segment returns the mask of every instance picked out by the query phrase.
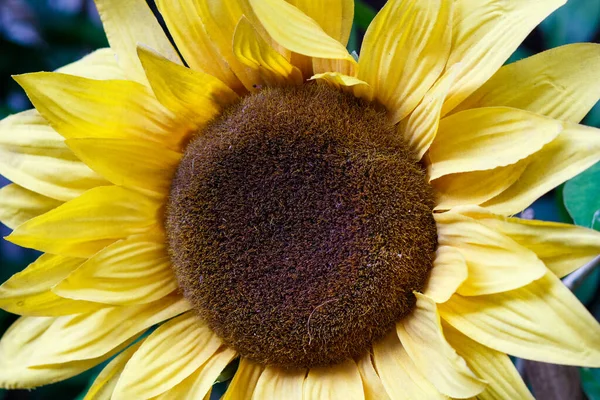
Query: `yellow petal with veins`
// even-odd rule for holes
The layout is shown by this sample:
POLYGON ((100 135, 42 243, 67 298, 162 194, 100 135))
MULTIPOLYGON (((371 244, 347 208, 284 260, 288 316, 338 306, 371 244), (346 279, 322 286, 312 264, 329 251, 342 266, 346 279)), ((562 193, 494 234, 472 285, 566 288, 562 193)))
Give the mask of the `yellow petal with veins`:
POLYGON ((95 0, 108 39, 118 58, 119 63, 130 79, 134 80, 143 84, 147 84, 147 80, 137 55, 136 49, 139 43, 148 46, 172 61, 182 65, 181 59, 164 32, 146 2, 142 0, 95 0))
POLYGON ((236 355, 235 351, 227 347, 223 346, 220 351, 216 353, 198 369, 180 383, 171 389, 156 397, 152 400, 168 400, 191 399, 203 399, 210 394, 211 388, 219 376, 228 364, 234 359, 236 355))
POLYGON ((467 278, 468 274, 468 270, 464 256, 459 251, 452 247, 443 245, 438 247, 432 269, 427 283, 423 291, 424 294, 431 298, 437 303, 442 303, 446 301, 455 293, 458 288, 467 278))
POLYGON ((487 382, 485 390, 477 396, 480 400, 494 400, 511 399, 518 400, 534 400, 534 399, 513 363, 507 355, 482 345, 462 334, 447 323, 443 323, 443 327, 445 336, 454 349, 464 358, 471 369, 479 376, 487 382))
POLYGON ((337 399, 354 400, 364 400, 364 394, 361 377, 356 363, 352 360, 348 360, 339 364, 323 367, 314 367, 310 369, 303 386, 305 399, 316 399, 333 400, 337 399))
POLYGON ((127 363, 143 342, 142 339, 119 354, 100 372, 87 392, 83 400, 110 400, 121 374, 127 363))
POLYGON ((51 291, 52 287, 61 281, 83 263, 84 259, 67 257, 48 254, 44 254, 22 271, 14 275, 0 286, 0 308, 16 314, 32 316, 57 316, 77 314, 94 311, 104 307, 102 304, 68 299, 60 297, 51 291))
POLYGON ((354 0, 289 0, 288 2, 292 4, 308 16, 315 20, 324 31, 330 36, 345 46, 347 45, 353 23, 354 13, 354 0))
POLYGON ((458 76, 449 94, 442 111, 443 116, 454 108, 482 85, 495 73, 537 25, 551 13, 566 2, 566 0, 533 0, 529 1, 515 0, 456 0, 452 23, 452 48, 448 60, 448 67, 459 62, 464 63, 464 68, 458 76))
POLYGON ((374 355, 374 362, 384 387, 390 398, 401 400, 427 399, 436 400, 447 400, 448 397, 439 392, 431 383, 428 376, 423 375, 416 366, 408 355, 406 351, 402 346, 396 332, 390 332, 390 334, 380 341, 375 343, 373 347, 374 355))
POLYGON ((125 367, 118 382, 112 397, 115 400, 131 399, 135 398, 140 400, 149 399, 170 389, 188 377, 213 356, 222 344, 221 340, 200 320, 195 311, 190 311, 175 318, 161 325, 152 333, 147 338, 125 367))
POLYGON ((479 107, 502 106, 512 107, 530 111, 556 119, 579 123, 600 98, 600 81, 597 76, 597 72, 600 68, 600 44, 588 43, 578 43, 552 49, 504 66, 481 87, 459 105, 455 111, 479 107))
POLYGON ((181 158, 181 154, 165 148, 154 142, 137 140, 119 139, 82 138, 84 139, 68 139, 66 143, 80 159, 97 172, 116 185, 132 188, 139 188, 148 190, 163 196, 167 195, 177 166, 181 158))
POLYGON ((373 98, 373 91, 369 84, 354 77, 334 72, 329 72, 327 73, 317 74, 311 77, 310 80, 315 80, 320 83, 324 83, 332 87, 352 94, 356 97, 370 102, 373 98))
POLYGON ((555 140, 530 157, 527 167, 515 183, 496 197, 480 205, 495 213, 505 215, 513 215, 522 211, 544 194, 593 165, 600 160, 600 130, 582 125, 566 123, 564 129, 555 140))
POLYGON ((458 293, 465 296, 478 296, 491 293, 504 292, 524 286, 544 275, 547 269, 541 260, 539 260, 535 253, 520 245, 507 236, 502 234, 479 223, 475 220, 460 214, 449 212, 433 214, 437 224, 439 244, 453 247, 461 253, 465 259, 468 269, 468 277, 458 289, 458 293))
POLYGON ((16 184, 9 184, 0 189, 0 222, 11 229, 15 229, 19 225, 29 220, 45 213, 63 204, 63 202, 44 196, 26 189, 16 184))
POLYGON ((227 390, 221 400, 251 399, 260 376, 264 368, 262 366, 242 357, 237 370, 227 390))
POLYGON ((110 245, 94 255, 78 268, 70 273, 51 290, 55 293, 68 299, 92 301, 99 303, 116 305, 143 304, 155 301, 169 294, 177 289, 177 283, 171 268, 171 262, 167 252, 164 238, 153 234, 134 235, 110 245))
POLYGON ((0 174, 24 188, 56 200, 65 201, 73 199, 93 187, 109 184, 107 181, 79 160, 65 144, 64 139, 50 127, 45 119, 35 110, 28 110, 8 117, 0 122, 0 174))
POLYGON ((239 22, 234 33, 233 46, 233 51, 238 60, 248 67, 258 72, 259 76, 262 78, 262 82, 257 82, 257 86, 263 82, 269 86, 298 85, 302 84, 303 80, 301 71, 293 65, 262 39, 247 18, 243 17, 239 22))
POLYGON ((290 400, 303 400, 303 386, 307 373, 306 369, 294 369, 286 370, 270 366, 266 366, 257 383, 252 399, 257 400, 283 399, 290 400))
POLYGON ((365 400, 390 400, 390 399, 376 370, 373 364, 371 350, 362 357, 360 359, 357 363, 362 380, 365 397, 365 400))
POLYGON ((199 13, 199 2, 195 0, 156 0, 156 4, 165 21, 167 27, 184 59, 191 69, 203 72, 215 77, 237 92, 238 91, 246 91, 241 83, 220 53, 208 34, 199 13))
POLYGON ((144 232, 159 221, 157 213, 161 204, 153 201, 136 192, 115 186, 104 186, 90 190, 79 197, 56 208, 19 226, 7 239, 13 243, 26 247, 33 248, 55 254, 69 255, 75 257, 88 257, 114 240, 129 235, 144 232))
POLYGON ((467 298, 456 294, 447 302, 438 306, 442 318, 465 335, 490 348, 522 358, 550 363, 594 367, 600 367, 600 326, 596 320, 554 274, 548 272, 544 277, 513 291, 467 298))
POLYGON ((561 278, 567 275, 595 258, 600 252, 600 232, 570 224, 513 218, 496 215, 481 207, 464 207, 452 210, 468 216, 496 231, 506 235, 518 243, 534 252, 554 274, 561 278))
POLYGON ((57 73, 39 72, 14 77, 25 90, 35 107, 57 132, 66 138, 82 138, 86 137, 107 138, 140 139, 154 141, 177 150, 188 131, 182 131, 180 122, 156 100, 150 89, 136 82, 116 80, 100 81, 57 73))
POLYGON ((562 124, 558 121, 525 111, 504 107, 491 107, 464 111, 445 118, 440 121, 438 133, 429 150, 429 157, 431 161, 430 172, 430 180, 452 173, 486 170, 513 164, 540 150, 547 144, 556 138, 563 129, 562 124))
POLYGON ((119 65, 114 51, 110 48, 101 48, 85 56, 79 60, 64 66, 56 70, 56 72, 72 75, 80 76, 85 78, 103 80, 126 79, 126 75, 119 65))
POLYGON ((183 119, 188 121, 193 125, 189 128, 196 131, 218 115, 222 109, 238 99, 237 94, 224 83, 208 74, 178 65, 144 48, 138 48, 138 54, 156 98, 180 120, 183 119))
POLYGON ((358 78, 367 82, 372 86, 377 100, 385 105, 390 114, 393 123, 399 122, 413 110, 442 73, 450 50, 452 1, 432 0, 427 1, 411 0, 390 0, 382 9, 371 23, 365 35, 360 52, 358 78))
POLYGON ((397 324, 397 333, 403 346, 415 365, 430 381, 440 392, 453 398, 469 398, 477 395, 482 392, 485 387, 485 383, 475 376, 467 366, 465 362, 448 343, 444 337, 439 316, 435 302, 426 296, 415 292, 416 306, 412 313, 397 324))
POLYGON ((249 0, 254 12, 269 35, 278 43, 289 50, 297 53, 312 57, 335 59, 343 59, 353 63, 355 62, 344 46, 325 32, 316 21, 305 14, 297 8, 283 0, 249 0))

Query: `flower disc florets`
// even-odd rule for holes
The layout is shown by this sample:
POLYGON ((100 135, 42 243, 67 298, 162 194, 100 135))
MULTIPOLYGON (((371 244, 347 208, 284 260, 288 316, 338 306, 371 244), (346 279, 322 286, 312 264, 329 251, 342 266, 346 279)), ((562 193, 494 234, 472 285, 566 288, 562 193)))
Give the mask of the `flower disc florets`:
POLYGON ((429 275, 436 246, 436 229, 432 214, 433 196, 423 171, 394 127, 386 119, 385 112, 329 87, 308 84, 301 87, 268 89, 246 97, 229 108, 190 142, 172 184, 166 220, 171 255, 179 282, 185 296, 220 337, 243 356, 262 363, 287 367, 303 367, 332 364, 363 354, 373 342, 389 331, 395 323, 412 310, 415 302, 413 291, 422 289, 429 275))

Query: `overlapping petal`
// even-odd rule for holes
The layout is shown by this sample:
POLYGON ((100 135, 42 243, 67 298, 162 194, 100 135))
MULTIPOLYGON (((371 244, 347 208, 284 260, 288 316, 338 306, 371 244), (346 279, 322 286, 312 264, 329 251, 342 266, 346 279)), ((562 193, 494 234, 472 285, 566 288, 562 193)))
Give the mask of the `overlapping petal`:
POLYGON ((430 180, 436 179, 442 176, 454 173, 486 170, 513 164, 533 154, 555 139, 563 129, 563 125, 558 121, 529 112, 505 107, 490 107, 463 111, 443 119, 440 122, 438 133, 429 149, 430 167, 430 180))
POLYGON ((354 77, 338 73, 339 72, 328 72, 326 73, 317 74, 311 77, 311 80, 315 80, 320 83, 324 83, 335 88, 352 94, 356 97, 370 102, 373 98, 373 91, 369 84, 354 77))
POLYGON ((448 300, 468 277, 468 268, 464 256, 456 249, 452 247, 442 245, 438 247, 432 269, 430 273, 429 279, 424 289, 424 294, 438 303, 442 303, 448 300))
POLYGON ((83 263, 83 259, 48 254, 44 254, 22 271, 14 275, 0 286, 0 307, 5 310, 16 314, 32 316, 54 316, 69 315, 94 311, 100 309, 104 305, 85 301, 80 301, 63 298, 52 292, 52 287, 61 281, 83 263))
POLYGON ((549 272, 543 277, 526 286, 512 291, 468 298, 456 294, 447 302, 438 306, 442 318, 465 335, 490 348, 522 358, 557 364, 600 367, 600 327, 595 319, 553 273, 549 272))
POLYGON ((112 397, 116 400, 130 399, 135 398, 140 400, 149 399, 162 393, 174 387, 192 374, 214 355, 222 344, 221 340, 200 320, 194 311, 190 311, 175 318, 158 327, 144 342, 125 367, 120 377, 112 397))
POLYGON ((126 79, 126 75, 117 62, 117 58, 115 52, 110 48, 101 48, 85 56, 79 60, 64 66, 56 70, 56 72, 92 79, 105 80, 126 79))
POLYGON ((251 399, 256 387, 258 380, 264 369, 264 367, 245 358, 241 358, 238 368, 227 390, 222 399, 223 400, 251 399))
POLYGON ((469 338, 447 324, 444 324, 444 334, 448 341, 457 352, 464 358, 471 369, 479 376, 484 379, 487 383, 485 390, 476 397, 484 400, 500 400, 504 399, 525 400, 533 400, 533 397, 527 388, 515 366, 508 356, 504 353, 488 348, 469 338))
POLYGON ((83 300, 115 305, 142 304, 155 301, 169 294, 177 289, 177 283, 171 267, 171 262, 166 249, 165 238, 161 235, 150 233, 131 237, 119 241, 103 249, 67 275, 53 288, 53 292, 63 297, 78 300, 83 300))
POLYGON ((451 66, 459 62, 465 65, 451 89, 442 111, 443 115, 447 114, 491 77, 502 65, 517 48, 529 33, 548 15, 567 1, 565 0, 534 0, 530 1, 514 0, 459 0, 454 2, 455 8, 452 20, 452 49, 449 56, 447 65, 451 66))
POLYGON ((481 107, 504 106, 526 110, 556 119, 579 123, 600 98, 600 82, 597 73, 600 68, 600 45, 591 43, 578 43, 555 48, 502 67, 482 86, 459 105, 455 111, 481 107))
POLYGON ((146 45, 172 61, 181 64, 181 59, 164 32, 146 2, 142 0, 95 0, 96 5, 104 26, 111 47, 117 56, 118 62, 129 78, 143 84, 147 84, 147 80, 136 52, 138 44, 146 45))
POLYGON ((64 203, 62 202, 31 191, 15 184, 9 184, 0 189, 0 222, 11 229, 15 229, 19 225, 29 220, 45 213, 64 203))
POLYGON ((467 296, 477 296, 486 294, 502 292, 522 287, 543 276, 547 270, 543 262, 538 258, 534 252, 520 245, 509 237, 489 228, 473 219, 454 212, 434 214, 437 225, 439 245, 450 246, 458 250, 465 259, 468 270, 468 277, 458 289, 458 293, 467 296))
POLYGON ((439 0, 424 1, 412 0, 389 0, 372 22, 366 32, 360 52, 358 78, 367 82, 373 87, 376 99, 386 106, 394 123, 400 121, 413 110, 443 71, 450 51, 452 2, 439 0))
POLYGON ((88 191, 79 197, 56 208, 17 227, 7 240, 24 247, 34 248, 46 252, 77 257, 89 257, 97 251, 118 239, 132 234, 143 233, 158 222, 158 211, 160 204, 136 192, 116 186, 102 186, 88 191))
POLYGON ((356 363, 352 360, 348 360, 338 364, 324 367, 314 367, 310 369, 308 374, 304 383, 304 399, 317 399, 334 400, 340 398, 351 400, 364 400, 364 393, 362 385, 362 380, 356 363))
POLYGON ((288 370, 270 366, 266 366, 257 383, 253 396, 253 400, 264 400, 284 398, 291 400, 303 400, 303 385, 308 372, 304 369, 297 369, 288 370))
POLYGON ((369 351, 356 362, 361 376, 363 385, 365 400, 390 400, 390 399, 377 372, 374 367, 371 352, 369 351))
POLYGON ((401 320, 397 325, 397 333, 404 348, 417 368, 440 392, 453 398, 470 398, 477 395, 483 391, 485 384, 473 374, 464 361, 448 343, 445 339, 435 302, 430 298, 419 293, 415 293, 417 299, 415 308, 411 315, 401 320))
POLYGON ((261 82, 256 82, 257 87, 263 84, 270 86, 299 85, 303 83, 302 73, 298 68, 294 66, 273 48, 263 39, 252 25, 247 18, 242 17, 236 27, 233 40, 233 51, 238 60, 248 67, 256 71, 261 78, 261 82))
POLYGON ((0 173, 5 177, 27 189, 56 200, 65 201, 70 200, 82 194, 87 190, 97 186, 109 183, 80 161, 64 143, 64 139, 53 130, 42 116, 36 110, 30 110, 4 118, 0 123, 0 173))
POLYGON ((137 139, 156 141, 171 148, 178 148, 187 132, 180 130, 180 122, 156 100, 150 89, 136 82, 120 80, 101 81, 58 73, 41 72, 16 76, 15 78, 25 90, 35 107, 57 132, 66 138, 83 138, 87 137, 137 139))
POLYGON ((473 218, 478 222, 496 231, 506 235, 521 245, 533 251, 555 275, 561 278, 595 258, 600 252, 600 232, 593 230, 569 224, 506 217, 493 214, 485 209, 474 207, 455 208, 455 211, 473 218))

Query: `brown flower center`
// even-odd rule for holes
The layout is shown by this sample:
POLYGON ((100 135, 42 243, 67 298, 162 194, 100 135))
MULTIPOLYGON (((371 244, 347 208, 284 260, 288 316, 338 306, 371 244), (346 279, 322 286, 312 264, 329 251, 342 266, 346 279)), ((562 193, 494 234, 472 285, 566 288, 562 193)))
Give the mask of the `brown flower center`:
POLYGON ((249 96, 229 108, 190 142, 173 181, 167 209, 166 226, 174 269, 184 295, 219 336, 242 355, 260 363, 289 367, 306 367, 336 363, 362 354, 415 306, 413 291, 422 289, 429 275, 436 246, 436 229, 432 214, 433 196, 422 169, 383 112, 355 98, 324 86, 309 84, 301 87, 268 89, 249 96))

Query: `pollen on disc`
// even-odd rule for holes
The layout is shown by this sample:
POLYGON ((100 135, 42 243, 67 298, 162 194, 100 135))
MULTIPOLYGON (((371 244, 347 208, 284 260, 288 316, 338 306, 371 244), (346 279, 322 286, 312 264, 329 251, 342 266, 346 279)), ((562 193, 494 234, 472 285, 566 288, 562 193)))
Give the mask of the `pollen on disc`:
POLYGON ((433 213, 433 195, 424 172, 394 127, 386 120, 386 112, 326 86, 309 84, 302 87, 266 89, 246 97, 226 110, 193 138, 186 150, 173 182, 167 207, 166 222, 170 253, 181 290, 213 331, 243 356, 260 363, 288 367, 307 367, 333 364, 362 354, 414 308, 415 300, 413 291, 422 289, 428 278, 437 241, 433 213))

